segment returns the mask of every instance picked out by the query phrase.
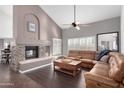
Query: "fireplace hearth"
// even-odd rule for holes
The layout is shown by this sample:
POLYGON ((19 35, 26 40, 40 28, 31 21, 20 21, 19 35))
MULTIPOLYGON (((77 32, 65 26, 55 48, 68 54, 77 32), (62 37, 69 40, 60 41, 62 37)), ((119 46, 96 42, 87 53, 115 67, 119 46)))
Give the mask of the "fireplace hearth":
POLYGON ((36 46, 25 46, 25 59, 29 59, 38 58, 39 54, 38 51, 39 49, 38 48, 40 47, 36 46))

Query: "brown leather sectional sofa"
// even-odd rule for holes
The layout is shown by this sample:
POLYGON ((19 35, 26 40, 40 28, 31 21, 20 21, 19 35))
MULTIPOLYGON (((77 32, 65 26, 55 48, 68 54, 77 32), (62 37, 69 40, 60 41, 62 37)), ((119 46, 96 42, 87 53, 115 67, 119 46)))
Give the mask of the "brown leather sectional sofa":
POLYGON ((106 88, 111 87, 124 87, 124 55, 121 54, 117 52, 113 52, 109 53, 110 57, 108 61, 108 63, 96 61, 96 59, 95 61, 97 53, 94 51, 82 51, 74 50, 70 50, 67 58, 75 59, 77 60, 81 60, 82 62, 81 66, 87 68, 91 68, 91 71, 90 72, 86 72, 84 75, 86 84, 86 87, 102 87, 100 88, 108 87, 106 88))
POLYGON ((86 83, 86 87, 103 87, 101 88, 108 87, 124 87, 124 55, 121 54, 116 52, 113 52, 109 53, 110 57, 108 63, 97 62, 97 63, 91 70, 91 71, 84 74, 86 83))
POLYGON ((82 62, 81 66, 87 68, 93 68, 93 67, 96 63, 95 58, 96 60, 96 52, 94 51, 88 51, 74 50, 69 50, 68 57, 65 58, 69 58, 77 60, 81 60, 82 62))

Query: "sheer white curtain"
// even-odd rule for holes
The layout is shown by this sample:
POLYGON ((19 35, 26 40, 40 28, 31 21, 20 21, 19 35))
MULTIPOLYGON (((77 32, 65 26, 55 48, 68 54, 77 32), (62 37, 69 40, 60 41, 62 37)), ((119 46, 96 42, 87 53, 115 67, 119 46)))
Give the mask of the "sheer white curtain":
POLYGON ((53 38, 53 55, 60 55, 61 54, 62 44, 62 40, 57 38, 53 38))
POLYGON ((81 50, 96 50, 96 43, 95 36, 90 36, 92 37, 86 37, 76 38, 68 39, 68 50, 74 50, 72 49, 81 50))

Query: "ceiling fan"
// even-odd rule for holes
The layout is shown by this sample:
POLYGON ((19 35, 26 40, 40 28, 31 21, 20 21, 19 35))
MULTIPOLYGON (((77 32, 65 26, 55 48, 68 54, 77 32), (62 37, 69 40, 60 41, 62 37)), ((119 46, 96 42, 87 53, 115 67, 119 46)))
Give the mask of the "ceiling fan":
POLYGON ((80 30, 80 26, 78 25, 89 26, 86 24, 79 24, 81 23, 77 21, 76 18, 76 5, 74 5, 74 21, 70 24, 62 24, 65 25, 70 25, 77 29, 78 30, 80 30))

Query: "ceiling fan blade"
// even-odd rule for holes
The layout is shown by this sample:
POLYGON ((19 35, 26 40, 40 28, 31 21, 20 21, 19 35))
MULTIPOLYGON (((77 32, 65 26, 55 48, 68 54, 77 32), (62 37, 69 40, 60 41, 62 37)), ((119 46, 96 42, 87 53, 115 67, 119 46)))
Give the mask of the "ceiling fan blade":
POLYGON ((81 26, 89 27, 91 25, 85 24, 78 24, 81 26))
POLYGON ((73 26, 70 24, 62 24, 63 26, 63 28, 71 28, 73 26))
POLYGON ((70 24, 61 24, 64 25, 72 25, 70 24))

